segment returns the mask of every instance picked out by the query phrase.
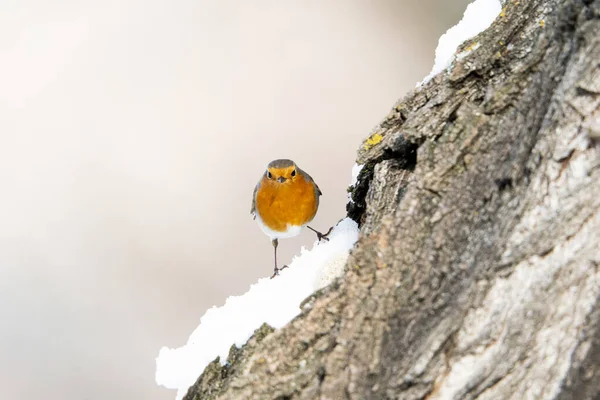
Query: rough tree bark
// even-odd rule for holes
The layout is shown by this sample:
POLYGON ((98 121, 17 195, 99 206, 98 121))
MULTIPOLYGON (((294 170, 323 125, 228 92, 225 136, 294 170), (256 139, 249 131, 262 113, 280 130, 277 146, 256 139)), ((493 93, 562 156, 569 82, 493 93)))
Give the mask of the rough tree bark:
POLYGON ((210 364, 185 399, 575 399, 599 398, 600 392, 600 0, 508 0, 492 27, 461 46, 459 59, 445 72, 401 100, 358 151, 358 163, 364 164, 348 214, 362 223, 360 239, 350 255, 344 277, 305 301, 302 314, 278 332, 263 326, 242 350, 232 349, 228 365, 210 364))

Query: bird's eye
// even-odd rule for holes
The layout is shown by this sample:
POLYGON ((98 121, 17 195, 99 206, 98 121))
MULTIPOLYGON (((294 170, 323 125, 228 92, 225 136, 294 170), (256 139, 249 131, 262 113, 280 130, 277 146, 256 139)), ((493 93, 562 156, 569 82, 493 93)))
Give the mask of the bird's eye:
POLYGON ((269 179, 273 179, 271 178, 273 177, 270 171, 267 171, 267 176, 269 179))
POLYGON ((293 177, 296 176, 296 170, 294 169, 291 173, 292 178, 293 177))

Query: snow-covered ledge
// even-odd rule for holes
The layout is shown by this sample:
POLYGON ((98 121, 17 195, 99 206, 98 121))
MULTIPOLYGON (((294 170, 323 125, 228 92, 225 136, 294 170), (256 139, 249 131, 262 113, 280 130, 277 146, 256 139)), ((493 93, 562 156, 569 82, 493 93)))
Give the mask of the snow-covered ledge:
MULTIPOLYGON (((439 38, 437 47, 435 51, 435 60, 431 71, 423 80, 416 85, 419 86, 427 82, 436 75, 451 66, 452 62, 457 58, 460 59, 467 54, 455 54, 458 47, 462 43, 483 31, 489 27, 502 10, 502 6, 500 0, 475 0, 467 6, 462 18, 459 23, 449 29, 439 38)), ((470 46, 469 51, 475 51, 479 46, 476 42, 470 46)))
POLYGON ((223 306, 210 308, 200 319, 200 324, 190 336, 186 345, 176 349, 162 348, 157 359, 156 382, 165 387, 177 390, 177 399, 181 399, 209 363, 219 356, 222 363, 226 361, 231 344, 241 347, 262 324, 266 323, 275 328, 281 328, 301 312, 300 305, 302 301, 316 291, 328 285, 341 274, 350 250, 358 238, 358 225, 352 220, 346 217, 336 225, 328 237, 330 241, 315 242, 310 250, 302 248, 300 255, 295 257, 286 269, 274 280, 267 277, 260 279, 243 295, 228 297, 223 306))

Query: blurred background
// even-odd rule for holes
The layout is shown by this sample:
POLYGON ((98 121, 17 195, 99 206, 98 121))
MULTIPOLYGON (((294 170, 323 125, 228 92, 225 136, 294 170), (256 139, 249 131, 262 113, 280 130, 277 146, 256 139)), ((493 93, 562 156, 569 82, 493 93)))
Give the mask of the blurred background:
MULTIPOLYGON (((272 273, 272 246, 249 215, 252 190, 270 159, 291 158, 314 177, 324 194, 314 226, 325 230, 345 215, 346 192, 357 147, 397 100, 431 70, 438 37, 459 20, 468 0, 424 0, 326 1, 160 0, 76 1, 4 0, 0 17, 0 335, 0 399, 173 399, 176 392, 155 386, 155 359, 161 346, 178 347, 184 344, 208 306, 222 304, 228 295, 244 293, 251 283, 272 273)), ((280 262, 288 262, 302 245, 311 246, 315 235, 306 231, 298 237, 280 242, 280 262)))

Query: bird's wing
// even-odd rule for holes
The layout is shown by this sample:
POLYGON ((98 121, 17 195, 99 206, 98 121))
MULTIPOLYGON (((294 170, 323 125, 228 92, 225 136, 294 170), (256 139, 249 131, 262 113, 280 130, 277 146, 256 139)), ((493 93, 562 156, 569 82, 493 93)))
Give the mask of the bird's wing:
POLYGON ((315 191, 317 195, 318 196, 322 195, 322 192, 314 180, 309 174, 304 171, 300 169, 300 172, 305 176, 307 180, 313 183, 315 188, 315 191))
POLYGON ((253 193, 252 200, 252 204, 250 214, 253 215, 253 219, 257 218, 256 217, 256 194, 260 186, 261 182, 260 180, 255 187, 253 193))

